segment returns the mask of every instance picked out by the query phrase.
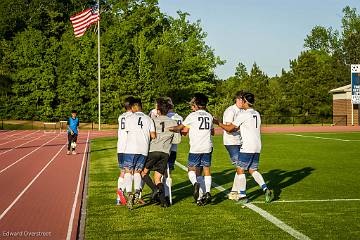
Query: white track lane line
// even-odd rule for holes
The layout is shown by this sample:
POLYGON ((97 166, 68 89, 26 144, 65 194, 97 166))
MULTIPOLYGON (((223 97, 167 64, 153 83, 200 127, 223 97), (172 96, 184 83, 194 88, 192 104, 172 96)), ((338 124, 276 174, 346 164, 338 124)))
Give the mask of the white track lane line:
POLYGON ((6 136, 7 134, 2 135, 5 137, 2 139, 7 139, 17 135, 19 135, 26 132, 28 130, 13 130, 16 132, 10 135, 6 136))
POLYGON ((0 136, 4 136, 10 133, 11 132, 15 131, 16 130, 11 130, 9 131, 5 130, 1 130, 0 132, 0 136))
MULTIPOLYGON (((272 204, 275 203, 298 203, 315 202, 334 202, 351 201, 360 201, 360 199, 310 199, 306 200, 306 199, 304 200, 281 200, 273 201, 272 204)), ((257 201, 253 201, 252 203, 261 204, 265 202, 257 201)))
POLYGON ((88 130, 88 132, 85 149, 83 157, 79 174, 77 186, 73 204, 71 214, 69 221, 68 229, 67 234, 66 240, 70 240, 71 238, 73 227, 73 223, 75 215, 76 205, 77 205, 78 197, 80 190, 80 186, 82 177, 82 173, 85 160, 85 158, 87 155, 88 145, 90 132, 88 130))
POLYGON ((0 157, 3 153, 4 154, 13 150, 19 148, 24 145, 36 140, 44 136, 45 135, 42 135, 38 137, 31 140, 20 145, 15 147, 3 152, 0 152, 0 157))
MULTIPOLYGON (((277 218, 266 211, 258 207, 251 203, 248 203, 243 205, 254 211, 275 225, 295 238, 301 240, 310 240, 310 238, 296 230, 291 227, 277 218)), ((227 190, 214 182, 212 182, 212 185, 218 190, 222 192, 227 192, 227 190)), ((185 171, 188 171, 187 167, 176 161, 175 164, 185 171)))
POLYGON ((33 132, 22 137, 11 140, 3 143, 0 143, 0 145, 3 145, 17 140, 26 138, 26 137, 36 133, 40 131, 41 130, 36 130, 38 131, 33 132))
POLYGON ((304 135, 298 134, 286 134, 284 135, 293 136, 299 137, 310 138, 320 139, 327 140, 341 141, 346 142, 355 142, 360 141, 360 140, 350 140, 344 139, 334 138, 330 138, 315 136, 304 135))
POLYGON ((9 168, 16 164, 20 161, 22 160, 34 152, 38 150, 45 145, 50 142, 57 138, 59 136, 57 136, 53 138, 48 141, 35 149, 29 153, 19 159, 5 168, 1 170, 0 169, 0 174, 5 171, 9 168))
POLYGON ((16 203, 23 195, 31 186, 42 173, 53 161, 59 154, 64 148, 67 145, 63 145, 61 148, 53 157, 42 169, 32 180, 23 190, 16 198, 8 207, 8 208, 4 210, 4 211, 0 216, 0 220, 7 214, 16 203))

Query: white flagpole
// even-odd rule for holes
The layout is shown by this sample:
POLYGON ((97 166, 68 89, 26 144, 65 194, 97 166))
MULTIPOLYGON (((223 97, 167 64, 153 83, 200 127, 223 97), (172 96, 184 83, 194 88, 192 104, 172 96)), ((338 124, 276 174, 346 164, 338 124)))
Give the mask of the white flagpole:
MULTIPOLYGON (((101 99, 100 94, 101 96, 100 73, 100 19, 98 22, 98 129, 100 132, 101 128, 101 99)), ((100 16, 100 2, 99 0, 97 1, 98 5, 98 13, 100 16)))

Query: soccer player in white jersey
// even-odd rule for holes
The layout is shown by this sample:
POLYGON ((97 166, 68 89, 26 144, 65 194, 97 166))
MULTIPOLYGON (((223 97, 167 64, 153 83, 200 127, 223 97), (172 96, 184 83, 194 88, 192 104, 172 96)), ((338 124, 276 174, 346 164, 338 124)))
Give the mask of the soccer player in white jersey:
POLYGON ((191 182, 194 187, 194 191, 193 196, 198 205, 201 205, 209 203, 211 199, 210 188, 211 190, 211 174, 210 170, 213 144, 212 143, 212 135, 214 134, 213 123, 213 119, 212 115, 205 111, 208 99, 204 94, 198 93, 193 98, 190 103, 193 112, 186 117, 183 123, 171 129, 174 131, 184 130, 189 132, 190 146, 190 150, 188 158, 188 175, 191 182), (205 194, 201 199, 199 196, 199 191, 202 184, 206 188, 202 190, 205 194), (204 173, 204 176, 201 176, 201 169, 204 173))
POLYGON ((127 200, 127 208, 132 209, 134 203, 140 203, 141 185, 141 177, 140 172, 143 170, 146 158, 148 154, 149 148, 150 140, 156 138, 155 126, 153 120, 148 116, 142 112, 142 104, 140 99, 134 98, 130 103, 131 109, 133 113, 125 119, 125 130, 127 133, 127 137, 125 149, 124 163, 125 173, 124 177, 126 190, 128 199, 127 200), (131 189, 133 188, 133 180, 134 182, 135 195, 131 189))
POLYGON ((261 122, 260 114, 252 108, 255 101, 254 95, 251 93, 245 93, 241 100, 241 108, 245 110, 244 112, 240 113, 232 123, 228 125, 221 123, 215 118, 213 123, 217 124, 226 131, 231 132, 239 128, 241 133, 243 143, 240 150, 239 161, 237 167, 237 176, 239 185, 240 193, 239 201, 245 203, 249 202, 246 196, 246 180, 245 171, 248 171, 265 193, 265 202, 268 203, 273 199, 273 193, 268 188, 262 176, 258 171, 259 158, 261 149, 261 136, 260 132, 261 122))
POLYGON ((132 114, 130 103, 132 100, 133 102, 134 97, 130 96, 129 96, 124 99, 123 107, 124 106, 126 112, 123 113, 119 116, 118 121, 119 124, 118 129, 117 155, 118 159, 118 164, 120 171, 119 177, 118 178, 117 199, 117 205, 121 204, 122 205, 126 205, 126 199, 124 195, 125 188, 124 179, 125 172, 124 165, 124 155, 127 139, 127 133, 125 130, 125 122, 127 117, 132 114))
MULTIPOLYGON (((236 131, 231 132, 223 131, 223 143, 229 154, 232 165, 236 167, 238 163, 239 159, 240 149, 242 142, 240 131, 236 131)), ((244 93, 243 89, 235 94, 235 103, 227 108, 223 114, 223 121, 226 126, 232 123, 240 112, 245 111, 241 109, 242 97, 244 93)), ((239 194, 238 183, 237 173, 235 173, 234 181, 231 192, 228 194, 228 198, 232 200, 236 200, 239 198, 239 194)))

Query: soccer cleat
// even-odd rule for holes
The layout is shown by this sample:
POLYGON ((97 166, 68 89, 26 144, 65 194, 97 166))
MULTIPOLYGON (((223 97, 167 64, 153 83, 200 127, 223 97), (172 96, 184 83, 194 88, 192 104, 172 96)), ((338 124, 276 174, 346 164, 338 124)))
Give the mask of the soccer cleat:
POLYGON ((265 191, 265 203, 270 203, 274 198, 273 192, 271 190, 267 189, 265 191))
POLYGON ((68 152, 65 154, 70 155, 70 151, 66 151, 68 152))
POLYGON ((193 198, 194 196, 195 201, 197 201, 199 197, 200 184, 197 182, 195 182, 194 187, 193 198))
POLYGON ((203 206, 204 204, 204 198, 200 198, 202 199, 198 199, 196 202, 197 206, 203 206))
POLYGON ((118 202, 117 200, 118 205, 126 205, 127 202, 123 192, 121 189, 118 189, 117 192, 117 196, 118 202))
POLYGON ((247 196, 242 196, 244 197, 240 197, 238 200, 238 201, 240 204, 244 204, 249 203, 249 198, 248 200, 247 196))
POLYGON ((145 203, 143 199, 141 199, 141 192, 138 190, 137 190, 134 196, 134 203, 138 205, 144 205, 145 203))
POLYGON ((211 202, 211 194, 208 192, 207 191, 203 197, 201 197, 205 200, 203 200, 204 204, 207 204, 211 202))
POLYGON ((238 201, 240 197, 240 194, 236 191, 232 191, 228 194, 227 195, 227 196, 229 200, 233 200, 238 201))
POLYGON ((74 149, 72 152, 72 155, 76 155, 77 154, 74 149))
POLYGON ((132 210, 133 208, 134 201, 134 197, 132 193, 131 195, 129 192, 127 199, 127 201, 126 205, 129 210, 132 210))

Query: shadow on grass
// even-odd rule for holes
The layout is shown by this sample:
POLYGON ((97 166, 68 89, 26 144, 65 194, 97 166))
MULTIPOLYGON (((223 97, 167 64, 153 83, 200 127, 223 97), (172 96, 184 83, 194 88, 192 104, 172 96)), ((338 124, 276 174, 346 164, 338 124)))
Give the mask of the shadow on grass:
MULTIPOLYGON (((262 174, 263 177, 269 188, 273 190, 274 194, 274 201, 280 199, 281 191, 287 187, 297 183, 301 181, 312 173, 315 169, 311 167, 307 167, 292 171, 288 171, 277 169, 271 170, 268 172, 262 174)), ((228 183, 233 182, 234 174, 235 171, 232 169, 228 169, 218 173, 213 173, 213 181, 220 185, 223 185, 228 183)), ((257 184, 253 179, 250 174, 247 174, 247 189, 256 188, 257 189, 247 194, 250 200, 254 200, 263 195, 263 192, 257 184)), ((217 204, 227 199, 226 194, 232 189, 230 188, 225 192, 220 192, 213 196, 212 204, 217 204)))
MULTIPOLYGON (((307 167, 292 171, 288 171, 277 169, 275 169, 263 174, 263 176, 269 188, 273 190, 274 194, 274 201, 280 199, 281 191, 287 187, 297 183, 301 181, 312 173, 315 169, 311 167, 307 167)), ((248 196, 250 200, 256 200, 259 196, 263 195, 263 191, 260 188, 255 191, 251 192, 248 196)), ((257 185, 253 180, 251 185, 249 182, 249 188, 257 185)))

